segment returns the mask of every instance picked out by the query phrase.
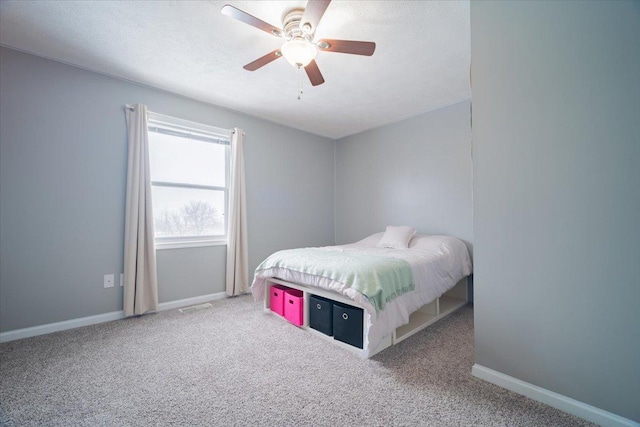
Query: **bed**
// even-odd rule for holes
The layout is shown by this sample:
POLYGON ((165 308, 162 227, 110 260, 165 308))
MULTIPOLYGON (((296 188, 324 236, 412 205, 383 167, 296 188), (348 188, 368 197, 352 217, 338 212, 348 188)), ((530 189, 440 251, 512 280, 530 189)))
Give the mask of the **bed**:
POLYGON ((388 227, 384 233, 377 233, 352 244, 314 248, 307 248, 279 251, 270 256, 257 268, 251 290, 256 301, 264 301, 265 311, 270 312, 268 294, 271 286, 282 285, 302 291, 304 296, 304 317, 303 328, 313 331, 309 326, 308 297, 319 296, 340 303, 363 309, 362 349, 335 342, 367 359, 387 347, 401 341, 466 304, 468 300, 467 279, 472 272, 472 264, 469 250, 464 242, 451 236, 417 234, 411 227, 388 227), (341 273, 344 265, 361 268, 347 273, 341 273), (370 282, 378 279, 380 283, 371 286, 370 282), (411 284, 401 281, 408 277, 411 284))

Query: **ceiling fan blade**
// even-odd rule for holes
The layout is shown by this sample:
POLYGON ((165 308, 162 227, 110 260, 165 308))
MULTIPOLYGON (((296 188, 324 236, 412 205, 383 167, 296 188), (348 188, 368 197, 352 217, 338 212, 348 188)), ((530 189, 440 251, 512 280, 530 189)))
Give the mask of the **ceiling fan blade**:
POLYGON ((300 26, 303 31, 308 34, 314 33, 317 27, 320 20, 325 12, 331 1, 332 0, 308 0, 302 19, 300 22, 300 26), (305 28, 306 25, 309 25, 309 27, 305 28))
POLYGON ((279 49, 273 51, 244 66, 243 68, 249 71, 254 71, 271 62, 281 57, 282 55, 279 49))
POLYGON ((324 83, 325 81, 314 59, 304 68, 311 82, 312 86, 316 86, 324 83))
POLYGON ((343 53, 361 55, 370 56, 374 53, 376 46, 375 42, 352 41, 346 40, 322 39, 317 44, 319 48, 323 51, 343 53))
POLYGON ((275 36, 280 37, 282 36, 283 32, 282 30, 267 23, 235 7, 227 4, 221 8, 221 13, 225 15, 250 25, 255 27, 275 36))

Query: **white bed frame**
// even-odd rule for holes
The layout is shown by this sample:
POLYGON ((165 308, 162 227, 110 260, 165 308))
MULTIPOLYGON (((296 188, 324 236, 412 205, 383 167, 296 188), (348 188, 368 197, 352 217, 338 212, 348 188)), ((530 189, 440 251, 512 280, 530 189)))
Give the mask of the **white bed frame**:
MULTIPOLYGON (((363 307, 354 301, 343 296, 320 288, 306 286, 274 278, 268 279, 264 302, 264 311, 276 315, 270 308, 270 293, 272 284, 279 284, 302 291, 304 302, 304 319, 301 328, 333 342, 357 354, 363 358, 370 357, 387 348, 398 343, 443 318, 467 304, 469 300, 467 276, 458 282, 454 287, 432 302, 423 306, 411 314, 408 323, 399 327, 391 334, 383 339, 379 346, 368 354, 366 350, 344 343, 313 329, 309 327, 309 295, 317 295, 338 302, 359 308, 363 310, 363 325, 367 324, 370 315, 363 307)), ((365 330, 363 326, 363 343, 365 330)))

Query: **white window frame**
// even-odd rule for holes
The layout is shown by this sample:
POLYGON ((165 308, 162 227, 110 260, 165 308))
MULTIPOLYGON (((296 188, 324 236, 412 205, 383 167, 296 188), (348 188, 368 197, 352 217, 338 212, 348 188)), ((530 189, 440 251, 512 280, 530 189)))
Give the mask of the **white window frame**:
POLYGON ((191 184, 157 181, 151 181, 151 186, 178 188, 200 189, 209 190, 224 191, 224 235, 190 236, 155 237, 156 250, 210 246, 227 245, 228 240, 227 231, 228 218, 230 166, 230 139, 232 130, 207 125, 148 111, 148 132, 162 133, 190 139, 225 145, 225 167, 226 171, 225 182, 225 187, 191 184))

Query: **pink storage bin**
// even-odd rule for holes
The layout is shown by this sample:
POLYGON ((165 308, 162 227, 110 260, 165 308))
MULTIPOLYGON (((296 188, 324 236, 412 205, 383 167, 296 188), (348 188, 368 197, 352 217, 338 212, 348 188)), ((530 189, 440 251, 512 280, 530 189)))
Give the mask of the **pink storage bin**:
POLYGON ((284 315, 287 320, 297 326, 302 326, 303 322, 303 309, 304 305, 303 300, 303 292, 299 290, 295 289, 288 289, 285 291, 284 306, 284 315))
POLYGON ((285 292, 288 288, 281 285, 275 284, 270 287, 269 293, 270 303, 270 309, 274 312, 281 316, 284 316, 284 308, 285 292))

